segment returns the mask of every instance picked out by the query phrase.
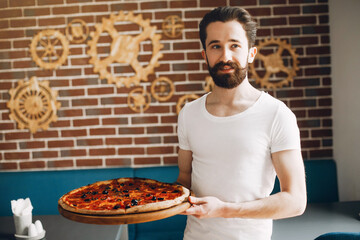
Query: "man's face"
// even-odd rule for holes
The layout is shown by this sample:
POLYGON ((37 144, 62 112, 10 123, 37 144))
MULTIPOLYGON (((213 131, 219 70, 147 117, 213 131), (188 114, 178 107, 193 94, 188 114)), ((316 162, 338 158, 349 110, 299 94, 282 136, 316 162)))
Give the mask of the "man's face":
POLYGON ((240 23, 236 21, 229 21, 224 23, 219 21, 208 24, 206 29, 207 33, 206 44, 206 51, 202 52, 203 56, 207 62, 209 70, 209 72, 217 86, 230 89, 239 85, 247 76, 247 66, 249 49, 248 48, 248 42, 245 31, 240 23))

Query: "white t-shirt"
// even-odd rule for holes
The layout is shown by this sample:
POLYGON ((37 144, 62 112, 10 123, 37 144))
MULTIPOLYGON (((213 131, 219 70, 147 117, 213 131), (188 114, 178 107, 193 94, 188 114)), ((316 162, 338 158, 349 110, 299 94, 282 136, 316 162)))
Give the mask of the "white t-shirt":
MULTIPOLYGON (((207 94, 196 100, 186 104, 179 114, 178 129, 179 145, 181 149, 192 151, 193 155, 191 180, 192 184, 191 188, 197 197, 213 196, 227 202, 243 202, 263 198, 269 196, 273 188, 276 174, 271 159, 271 153, 289 149, 300 149, 300 137, 295 115, 291 111, 285 104, 266 93, 262 92, 258 100, 249 108, 238 114, 226 117, 217 117, 210 114, 205 108, 207 94)), ((184 239, 189 240, 206 239, 217 240, 243 239, 266 240, 271 239, 272 229, 272 219, 266 219, 219 218, 205 219, 198 219, 189 215, 187 222, 184 239)))

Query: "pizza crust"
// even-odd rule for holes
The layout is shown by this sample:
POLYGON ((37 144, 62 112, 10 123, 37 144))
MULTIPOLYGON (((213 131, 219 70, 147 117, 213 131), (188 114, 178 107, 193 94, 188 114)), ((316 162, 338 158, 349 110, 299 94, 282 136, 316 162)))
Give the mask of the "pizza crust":
MULTIPOLYGON (((180 204, 184 202, 188 201, 188 196, 190 195, 190 191, 186 188, 180 185, 174 184, 168 184, 172 185, 182 188, 182 194, 178 197, 174 199, 161 201, 135 206, 125 209, 122 208, 106 210, 94 210, 83 208, 77 208, 70 205, 66 202, 66 198, 70 195, 83 190, 89 186, 84 186, 73 190, 65 194, 59 199, 58 204, 64 209, 68 211, 81 214, 94 215, 112 215, 131 214, 149 212, 162 210, 170 208, 180 204)), ((114 180, 108 180, 104 181, 99 181, 89 185, 99 186, 103 184, 110 184, 114 180)), ((147 179, 139 179, 149 183, 156 184, 165 184, 167 183, 162 183, 155 180, 147 179)), ((135 178, 119 178, 121 179, 116 179, 119 184, 129 181, 133 180, 135 178)))

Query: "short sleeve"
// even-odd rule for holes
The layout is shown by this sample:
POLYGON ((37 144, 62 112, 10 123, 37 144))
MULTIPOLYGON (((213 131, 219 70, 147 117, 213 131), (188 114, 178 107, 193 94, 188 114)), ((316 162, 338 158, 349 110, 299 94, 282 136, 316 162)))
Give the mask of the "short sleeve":
POLYGON ((271 153, 280 151, 293 149, 297 149, 301 150, 300 138, 300 134, 295 114, 284 104, 282 103, 279 107, 274 119, 271 132, 271 153))
POLYGON ((178 137, 179 145, 180 149, 185 150, 190 150, 190 147, 188 139, 186 132, 185 115, 185 111, 186 105, 185 105, 180 112, 178 118, 178 137))

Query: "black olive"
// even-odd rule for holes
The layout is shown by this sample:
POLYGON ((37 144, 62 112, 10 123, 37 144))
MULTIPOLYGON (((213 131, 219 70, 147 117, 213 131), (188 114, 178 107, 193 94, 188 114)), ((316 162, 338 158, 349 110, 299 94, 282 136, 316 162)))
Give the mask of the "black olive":
POLYGON ((131 201, 131 205, 134 206, 138 205, 138 200, 134 199, 131 201))
POLYGON ((109 191, 105 190, 101 193, 104 194, 108 194, 108 192, 109 191))
POLYGON ((124 207, 126 208, 124 209, 127 209, 131 207, 128 205, 124 207))
POLYGON ((164 193, 166 193, 166 191, 161 192, 164 193))
POLYGON ((157 188, 155 187, 151 187, 152 190, 153 188, 153 190, 157 188))
POLYGON ((80 197, 82 198, 86 198, 86 194, 84 194, 80 197))
POLYGON ((94 195, 99 194, 97 193, 99 192, 95 191, 91 193, 94 195))
POLYGON ((174 190, 173 193, 179 193, 181 191, 177 190, 174 190))
POLYGON ((133 183, 129 183, 129 186, 133 186, 134 184, 133 183))
POLYGON ((164 200, 164 198, 158 198, 159 202, 160 201, 164 200))
POLYGON ((150 194, 146 194, 146 197, 152 196, 150 194))
POLYGON ((106 188, 107 190, 112 188, 108 187, 110 186, 106 186, 105 190, 106 188))
POLYGON ((120 205, 115 205, 113 209, 117 209, 121 207, 120 205))
POLYGON ((134 190, 140 190, 138 187, 134 190))
POLYGON ((123 190, 124 193, 128 193, 130 191, 126 190, 123 190))
POLYGON ((157 199, 154 195, 152 199, 154 201, 157 199))
POLYGON ((128 197, 129 197, 129 194, 126 194, 123 196, 128 197))
POLYGON ((124 186, 124 183, 121 183, 120 186, 124 186))
POLYGON ((90 199, 86 199, 83 201, 87 202, 90 202, 90 199))

